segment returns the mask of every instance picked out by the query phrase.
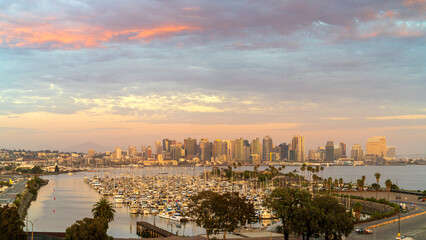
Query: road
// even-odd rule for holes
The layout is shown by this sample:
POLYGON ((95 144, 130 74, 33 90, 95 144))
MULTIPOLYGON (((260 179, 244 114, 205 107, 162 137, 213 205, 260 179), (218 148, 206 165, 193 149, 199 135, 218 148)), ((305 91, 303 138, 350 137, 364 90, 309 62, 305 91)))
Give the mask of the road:
MULTIPOLYGON (((406 219, 400 221, 400 227, 401 235, 414 236, 416 240, 426 240, 426 214, 406 219)), ((390 240, 394 239, 397 235, 398 231, 398 222, 395 222, 378 227, 373 229, 373 234, 367 235, 362 235, 353 233, 346 239, 351 240, 356 240, 361 239, 370 240, 390 240)), ((418 213, 426 212, 426 205, 422 202, 418 202, 417 196, 405 194, 401 194, 401 199, 399 200, 395 199, 395 194, 391 194, 390 200, 394 202, 400 201, 404 202, 408 205, 414 204, 417 206, 405 214, 401 214, 401 218, 407 216, 418 213)), ((380 220, 356 226, 357 227, 366 227, 391 220, 397 218, 397 216, 389 218, 380 220)), ((387 193, 379 193, 379 198, 383 197, 387 199, 387 193)), ((366 197, 370 197, 374 195, 375 198, 375 193, 365 193, 366 197)))
POLYGON ((28 180, 26 179, 22 179, 24 180, 21 180, 17 183, 12 186, 5 191, 6 192, 0 193, 0 206, 1 206, 8 203, 13 203, 13 202, 15 199, 17 194, 21 194, 24 190, 27 182, 28 180))

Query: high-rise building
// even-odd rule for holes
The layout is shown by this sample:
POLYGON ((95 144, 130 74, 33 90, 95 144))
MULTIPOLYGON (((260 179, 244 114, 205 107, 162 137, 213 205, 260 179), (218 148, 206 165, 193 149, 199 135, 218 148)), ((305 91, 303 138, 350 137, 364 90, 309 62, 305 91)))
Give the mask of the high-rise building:
POLYGON ((292 150, 294 150, 295 157, 295 161, 300 162, 304 162, 305 160, 305 141, 304 136, 296 135, 295 135, 292 140, 292 150))
POLYGON ((311 148, 308 152, 308 159, 311 160, 315 160, 316 159, 316 155, 314 150, 312 149, 311 148))
POLYGON ((146 159, 148 159, 152 157, 152 150, 151 146, 147 146, 145 149, 145 155, 146 159))
POLYGON ((272 138, 269 136, 265 136, 263 139, 263 160, 266 161, 270 161, 270 152, 272 152, 272 149, 273 145, 272 138))
POLYGON ((329 162, 332 161, 334 161, 335 158, 334 153, 335 153, 334 150, 334 145, 333 141, 329 140, 331 141, 327 141, 325 148, 325 160, 329 162))
POLYGON ((334 145, 334 159, 338 159, 342 158, 342 154, 341 147, 340 145, 334 145))
POLYGON ((252 148, 251 150, 253 155, 259 155, 259 156, 261 155, 261 151, 260 142, 259 138, 254 138, 252 141, 251 148, 252 148))
POLYGON ((375 155, 377 157, 386 157, 386 138, 383 136, 377 136, 369 138, 368 137, 367 144, 367 154, 371 155, 375 155))
POLYGON ((387 146, 386 149, 386 157, 393 159, 397 158, 396 157, 396 147, 394 146, 387 146))
POLYGON ((177 160, 177 161, 181 158, 181 154, 182 150, 181 145, 175 144, 176 145, 171 145, 171 156, 173 160, 177 160))
POLYGON ((206 161, 210 161, 212 156, 212 150, 211 152, 212 144, 207 140, 209 139, 201 139, 200 142, 200 160, 206 162, 206 161))
POLYGON ((221 154, 219 155, 223 156, 227 156, 227 151, 228 153, 227 147, 228 149, 228 143, 226 141, 222 141, 221 146, 222 144, 221 149, 221 154))
POLYGON ((121 160, 122 156, 122 152, 120 148, 119 147, 115 147, 115 149, 114 153, 115 159, 120 160, 121 160))
POLYGON ((236 141, 234 140, 226 140, 227 146, 227 155, 226 153, 228 161, 234 160, 236 157, 236 141))
POLYGON ((244 151, 243 146, 244 148, 244 142, 243 138, 238 138, 240 139, 236 139, 235 155, 235 159, 238 161, 243 161, 244 159, 244 151))
POLYGON ((185 157, 190 158, 196 156, 197 142, 197 140, 196 139, 186 138, 188 139, 184 139, 184 145, 185 153, 185 157))
POLYGON ((161 143, 161 141, 156 141, 155 144, 155 152, 158 156, 159 153, 160 155, 163 150, 161 143))
POLYGON ((163 151, 167 152, 165 153, 170 153, 171 149, 172 140, 170 140, 166 138, 167 139, 163 139, 163 151))
POLYGON ((134 158, 136 156, 137 152, 137 150, 135 146, 129 146, 128 154, 129 152, 129 157, 134 158))
POLYGON ((289 146, 284 142, 285 143, 281 143, 279 146, 280 159, 282 160, 286 160, 290 159, 288 157, 289 146))
POLYGON ((363 158, 363 151, 360 145, 358 144, 354 144, 352 147, 351 154, 351 158, 352 158, 356 161, 361 161, 363 158))
POLYGON ((216 139, 213 143, 212 157, 213 156, 215 158, 219 156, 221 156, 222 150, 222 143, 220 139, 216 139))
POLYGON ((346 144, 344 142, 340 142, 340 148, 341 156, 342 158, 346 158, 347 157, 346 152, 346 144))

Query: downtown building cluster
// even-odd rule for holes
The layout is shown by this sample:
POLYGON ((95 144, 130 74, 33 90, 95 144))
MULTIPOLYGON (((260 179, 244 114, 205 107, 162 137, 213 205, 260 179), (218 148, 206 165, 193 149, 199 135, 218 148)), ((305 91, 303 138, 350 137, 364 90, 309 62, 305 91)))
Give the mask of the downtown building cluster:
MULTIPOLYGON (((116 146, 115 151, 106 153, 110 160, 115 161, 119 161, 135 159, 139 159, 146 165, 178 165, 179 163, 206 164, 218 164, 216 165, 237 163, 248 164, 268 164, 276 162, 303 162, 307 161, 330 162, 340 164, 357 164, 361 165, 365 163, 374 164, 382 164, 387 161, 396 159, 396 152, 394 146, 386 146, 386 137, 374 137, 368 138, 366 146, 366 154, 358 143, 353 145, 351 151, 347 154, 346 144, 342 142, 336 144, 332 141, 327 141, 325 145, 308 151, 307 156, 305 149, 305 136, 295 135, 289 143, 283 142, 277 145, 273 145, 273 139, 269 136, 265 136, 262 140, 255 138, 250 141, 246 139, 240 138, 232 140, 224 140, 218 139, 211 141, 205 138, 199 140, 191 138, 186 139, 182 142, 166 138, 161 141, 156 141, 154 147, 148 146, 142 146, 138 153, 136 146, 129 146, 127 151, 116 146)), ((95 150, 88 150, 88 156, 92 158, 95 154, 95 150)))

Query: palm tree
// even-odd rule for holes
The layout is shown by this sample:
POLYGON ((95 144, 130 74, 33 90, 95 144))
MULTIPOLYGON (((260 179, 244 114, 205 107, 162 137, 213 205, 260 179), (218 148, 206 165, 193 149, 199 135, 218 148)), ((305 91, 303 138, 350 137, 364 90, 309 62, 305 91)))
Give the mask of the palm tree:
POLYGON ((393 184, 391 180, 389 179, 388 178, 385 182, 386 187, 388 192, 388 202, 389 200, 389 195, 391 188, 393 184))
POLYGON ((378 199, 377 196, 379 185, 379 180, 381 176, 382 175, 378 172, 377 171, 374 175, 376 179, 377 184, 376 189, 376 199, 378 199))
POLYGON ((363 207, 361 203, 360 202, 356 202, 353 207, 353 211, 354 210, 356 214, 355 215, 356 221, 359 221, 360 219, 361 213, 363 209, 363 207))
POLYGON ((112 203, 107 199, 108 198, 102 197, 99 201, 94 204, 92 210, 91 209, 94 218, 102 218, 106 220, 108 222, 110 222, 114 220, 114 215, 116 211, 113 203, 112 203))
POLYGON ((342 187, 344 182, 342 178, 339 178, 339 181, 338 179, 340 190, 342 190, 342 187))
POLYGON ((322 165, 320 168, 321 174, 321 178, 322 176, 322 175, 324 168, 322 165))

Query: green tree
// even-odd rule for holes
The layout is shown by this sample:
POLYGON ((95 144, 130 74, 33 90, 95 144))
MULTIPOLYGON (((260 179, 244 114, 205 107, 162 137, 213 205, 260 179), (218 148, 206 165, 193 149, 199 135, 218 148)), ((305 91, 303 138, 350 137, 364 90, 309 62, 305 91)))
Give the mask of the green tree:
POLYGON ((295 232, 301 229, 300 218, 303 214, 302 212, 304 207, 308 203, 311 196, 308 192, 293 188, 286 188, 278 188, 274 189, 270 195, 265 200, 265 205, 269 208, 275 211, 276 215, 280 218, 283 225, 282 227, 284 235, 284 239, 288 240, 290 233, 295 232))
POLYGON ((379 182, 381 175, 379 172, 376 172, 374 175, 376 179, 377 184, 376 187, 376 199, 378 199, 377 195, 378 193, 379 186, 379 182))
POLYGON ((72 225, 66 229, 66 235, 65 239, 68 240, 104 240, 109 238, 107 234, 108 223, 105 219, 101 218, 85 218, 82 220, 77 220, 75 224, 72 225))
POLYGON ((43 173, 43 171, 40 166, 35 166, 29 171, 34 174, 39 174, 43 173))
POLYGON ((188 206, 189 210, 188 215, 195 217, 195 221, 197 225, 205 229, 206 231, 207 239, 209 240, 209 237, 211 234, 218 233, 220 228, 218 221, 218 217, 215 213, 215 204, 220 201, 220 194, 212 191, 202 191, 197 194, 191 197, 188 206))
POLYGON ((114 220, 114 216, 116 211, 113 203, 108 200, 107 198, 103 197, 100 200, 94 204, 91 211, 93 215, 94 218, 100 218, 105 219, 107 223, 108 223, 114 220))
POLYGON ((226 232, 233 232, 239 225, 243 226, 251 221, 255 214, 254 204, 246 202, 244 198, 239 196, 239 193, 235 192, 228 192, 219 196, 219 201, 211 203, 211 206, 214 206, 213 212, 218 218, 219 228, 224 230, 223 239, 226 240, 226 232))
POLYGON ((55 171, 56 173, 60 172, 58 165, 55 165, 55 171))
POLYGON ((323 196, 318 196, 313 199, 313 206, 319 210, 318 225, 322 227, 319 228, 319 233, 323 234, 325 240, 336 239, 336 240, 341 239, 343 235, 347 237, 353 231, 354 227, 353 223, 353 219, 350 213, 346 212, 346 208, 338 202, 338 200, 334 197, 325 195, 323 196))
POLYGON ((389 195, 392 185, 392 181, 389 179, 388 178, 385 182, 386 187, 388 194, 388 202, 389 200, 389 195))
POLYGON ((6 205, 0 208, 0 240, 4 240, 15 239, 19 240, 22 239, 27 239, 27 237, 24 232, 23 230, 24 222, 21 220, 17 210, 15 207, 10 207, 6 205))

